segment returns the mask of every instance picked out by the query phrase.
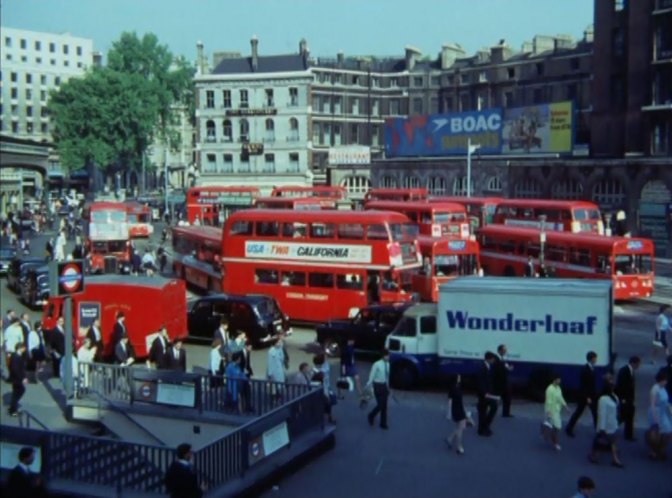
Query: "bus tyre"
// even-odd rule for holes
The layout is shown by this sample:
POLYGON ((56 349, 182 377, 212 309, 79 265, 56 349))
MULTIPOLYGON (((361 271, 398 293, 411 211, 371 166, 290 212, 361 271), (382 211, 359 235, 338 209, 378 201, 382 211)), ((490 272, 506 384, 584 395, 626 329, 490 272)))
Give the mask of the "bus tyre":
POLYGON ((543 402, 545 399, 545 392, 552 379, 552 372, 548 369, 540 369, 533 371, 530 375, 529 381, 528 383, 529 395, 534 401, 543 402))
POLYGON ((407 390, 412 388, 416 384, 417 376, 417 372, 414 366, 409 363, 403 363, 392 369, 391 381, 392 387, 407 390))

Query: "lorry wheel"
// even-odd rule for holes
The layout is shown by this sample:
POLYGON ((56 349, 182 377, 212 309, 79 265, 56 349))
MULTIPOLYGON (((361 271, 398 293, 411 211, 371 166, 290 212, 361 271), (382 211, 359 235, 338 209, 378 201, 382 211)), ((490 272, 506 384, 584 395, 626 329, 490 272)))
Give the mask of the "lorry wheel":
POLYGON ((393 387, 407 390, 412 388, 416 382, 417 373, 415 368, 413 365, 405 363, 392 370, 391 382, 392 380, 393 387))

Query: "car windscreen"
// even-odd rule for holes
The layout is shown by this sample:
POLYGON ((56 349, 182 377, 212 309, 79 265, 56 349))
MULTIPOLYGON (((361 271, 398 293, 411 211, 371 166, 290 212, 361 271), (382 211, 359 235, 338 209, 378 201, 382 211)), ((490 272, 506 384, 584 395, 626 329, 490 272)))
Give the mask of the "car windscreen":
POLYGON ((263 299, 254 304, 254 308, 259 317, 269 319, 275 319, 280 317, 281 315, 280 311, 276 303, 273 299, 263 299))

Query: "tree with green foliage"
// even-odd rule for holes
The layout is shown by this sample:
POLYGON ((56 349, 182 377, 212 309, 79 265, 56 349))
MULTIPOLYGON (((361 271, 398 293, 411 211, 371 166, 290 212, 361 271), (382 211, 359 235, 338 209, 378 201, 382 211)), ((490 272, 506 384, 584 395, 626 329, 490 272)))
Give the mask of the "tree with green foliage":
POLYGON ((108 55, 108 67, 92 69, 82 78, 70 79, 51 95, 49 103, 54 137, 63 165, 71 169, 94 166, 103 170, 112 165, 127 170, 139 170, 147 147, 156 136, 174 147, 178 145, 179 136, 171 136, 172 106, 177 103, 188 103, 193 110, 193 70, 184 58, 175 58, 165 45, 160 45, 155 35, 147 34, 140 38, 133 33, 123 33, 119 41, 115 42, 108 55))

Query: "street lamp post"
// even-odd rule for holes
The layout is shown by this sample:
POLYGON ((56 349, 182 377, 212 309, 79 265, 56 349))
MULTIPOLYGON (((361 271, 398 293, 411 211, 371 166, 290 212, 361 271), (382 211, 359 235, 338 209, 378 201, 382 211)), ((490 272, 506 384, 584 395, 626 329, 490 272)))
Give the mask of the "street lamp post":
POLYGON ((167 150, 168 149, 164 148, 164 211, 163 215, 165 220, 165 215, 168 211, 168 175, 167 154, 167 150))
POLYGON ((480 144, 476 144, 472 145, 470 137, 468 138, 467 157, 467 197, 471 197, 471 154, 480 148, 480 144))
POLYGON ((540 270, 540 276, 546 276, 541 274, 544 269, 544 254, 546 238, 545 224, 547 217, 546 215, 539 215, 540 225, 540 236, 539 234, 540 242, 540 252, 539 256, 540 270))

